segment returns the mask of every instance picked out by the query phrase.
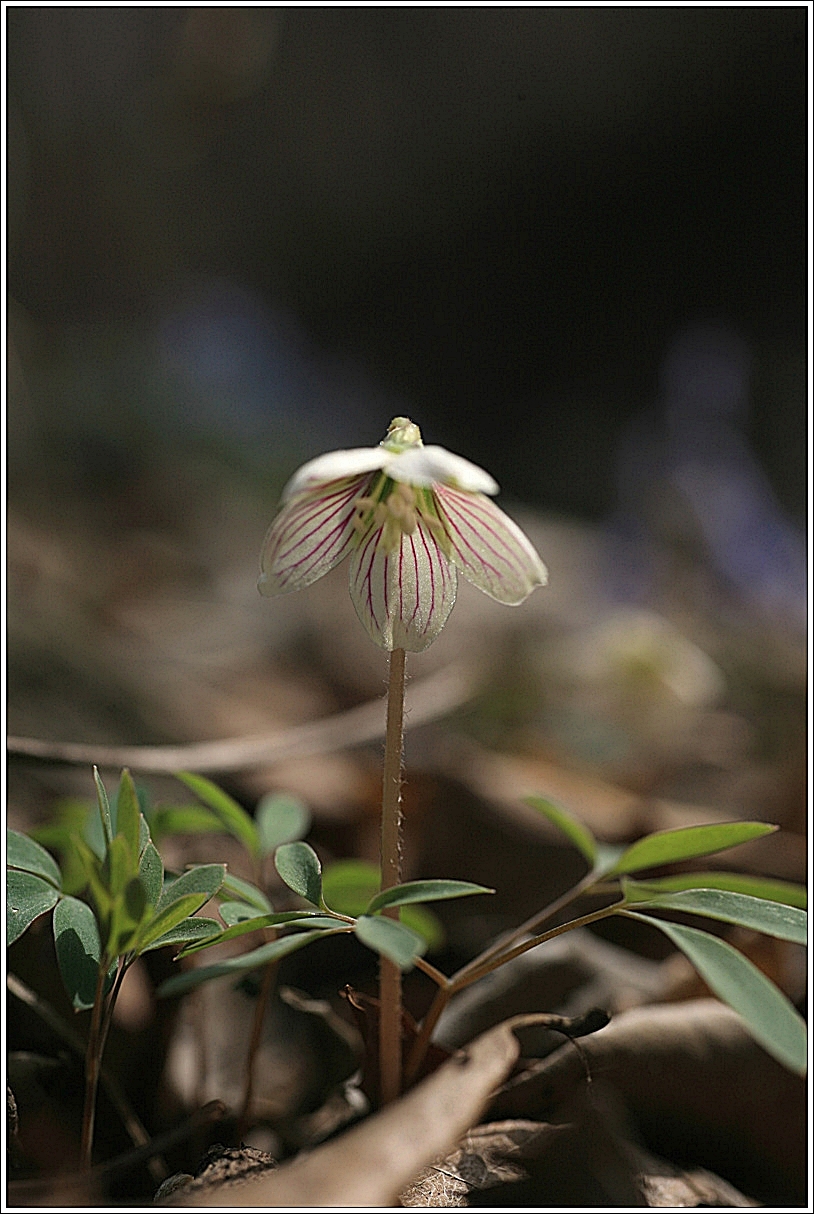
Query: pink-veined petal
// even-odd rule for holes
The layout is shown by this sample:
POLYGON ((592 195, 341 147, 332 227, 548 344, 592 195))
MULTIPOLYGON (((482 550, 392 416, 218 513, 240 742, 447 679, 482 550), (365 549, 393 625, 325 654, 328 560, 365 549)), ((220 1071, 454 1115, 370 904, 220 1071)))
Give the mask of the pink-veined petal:
POLYGON ((535 549, 523 532, 492 500, 479 494, 461 492, 446 486, 436 486, 434 496, 452 548, 451 559, 465 578, 489 596, 504 604, 516 605, 522 602, 537 585, 544 585, 547 580, 547 572, 535 549))
POLYGON ((448 451, 443 447, 432 445, 412 447, 394 456, 386 466, 387 475, 395 480, 421 487, 429 487, 435 484, 449 485, 469 492, 493 495, 500 491, 497 483, 488 472, 462 457, 448 451))
POLYGON ((315 458, 305 464, 294 474, 285 487, 282 494, 282 501, 287 501, 304 492, 310 492, 318 487, 339 479, 355 478, 361 475, 383 468, 393 457, 392 453, 381 447, 340 450, 329 452, 315 458))
POLYGON ((309 493, 301 493, 283 505, 267 532, 261 553, 261 575, 257 585, 261 593, 268 596, 285 593, 308 586, 328 572, 347 555, 357 535, 354 524, 355 502, 370 484, 370 476, 340 480, 309 493))
POLYGON ((350 567, 350 593, 359 618, 373 640, 388 652, 398 648, 417 653, 427 648, 440 632, 454 604, 457 590, 457 575, 430 531, 420 520, 413 534, 402 533, 400 543, 395 549, 385 550, 379 542, 383 527, 374 525, 365 534, 352 556, 350 567))

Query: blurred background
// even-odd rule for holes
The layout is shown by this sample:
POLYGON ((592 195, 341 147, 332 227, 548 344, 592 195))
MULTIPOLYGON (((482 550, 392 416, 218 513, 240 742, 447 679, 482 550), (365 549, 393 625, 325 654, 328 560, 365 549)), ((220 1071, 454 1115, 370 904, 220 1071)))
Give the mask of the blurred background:
MULTIPOLYGON (((550 570, 550 585, 511 612, 464 588, 445 634, 410 666, 417 684, 455 662, 474 688, 441 723, 415 728, 408 741, 408 876, 448 875, 499 885, 489 931, 539 905, 538 845, 548 829, 517 809, 524 791, 559 798, 609 839, 719 817, 765 817, 786 827, 740 863, 795 881, 805 876, 807 347, 806 300, 806 7, 14 7, 7 8, 9 720, 11 734, 98 744, 188 743, 291 728, 381 695, 386 664, 353 617, 343 568, 303 594, 266 602, 255 592, 258 552, 284 482, 301 461, 333 447, 376 444, 394 413, 411 416, 426 437, 487 466, 502 486, 501 504, 528 528, 550 570)), ((298 792, 315 812, 313 840, 323 856, 374 855, 379 752, 376 744, 230 772, 222 781, 248 806, 275 787, 298 792)), ((22 829, 47 820, 62 797, 91 793, 89 770, 10 758, 10 824, 22 829)), ((156 780, 156 795, 178 796, 178 786, 156 780)), ((458 925, 464 954, 474 928, 458 925)))
MULTIPOLYGON (((733 816, 770 816, 801 833, 805 823, 806 423, 806 10, 802 8, 77 7, 8 9, 8 149, 9 723, 12 734, 90 743, 181 743, 285 729, 380 696, 385 662, 358 628, 341 568, 304 594, 264 602, 255 590, 258 551, 285 480, 302 460, 335 446, 376 444, 394 413, 411 415, 426 436, 489 467, 550 568, 550 585, 510 612, 463 587, 449 628, 411 667, 417 678, 463 662, 470 688, 446 726, 414 733, 407 759, 422 769, 460 768, 463 741, 538 763, 516 786, 582 798, 572 779, 601 778, 632 796, 733 816)), ((246 804, 270 787, 293 787, 328 821, 376 812, 377 746, 228 774, 246 804)), ((64 791, 86 790, 88 771, 11 759, 11 817, 41 819, 64 791)), ((620 835, 643 827, 635 822, 605 811, 602 828, 620 835)), ((331 840, 340 853, 376 849, 356 834, 331 840)), ((591 805, 617 803, 606 785, 591 805)))

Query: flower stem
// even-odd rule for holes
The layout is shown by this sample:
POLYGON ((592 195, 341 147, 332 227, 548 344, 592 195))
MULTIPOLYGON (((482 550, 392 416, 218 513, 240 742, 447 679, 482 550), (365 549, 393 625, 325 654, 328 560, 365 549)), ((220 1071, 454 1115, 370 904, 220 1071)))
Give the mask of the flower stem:
MULTIPOLYGON (((381 889, 387 889, 401 882, 401 790, 405 669, 405 650, 396 648, 390 655, 386 731, 382 799, 381 840, 381 889)), ((380 957, 380 1000, 379 1043, 380 1101, 383 1106, 395 1099, 401 1094, 401 1007, 402 1001, 401 972, 396 964, 384 957, 380 957)), ((382 912, 395 920, 399 918, 398 907, 382 912)))

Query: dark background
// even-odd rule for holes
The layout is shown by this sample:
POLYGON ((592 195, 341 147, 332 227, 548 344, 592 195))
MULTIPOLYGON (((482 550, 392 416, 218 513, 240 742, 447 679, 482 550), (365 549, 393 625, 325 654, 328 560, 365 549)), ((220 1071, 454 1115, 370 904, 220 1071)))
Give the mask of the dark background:
POLYGON ((659 368, 676 333, 701 321, 728 324, 745 344, 752 373, 742 424, 784 510, 801 520, 805 511, 806 7, 716 7, 9 7, 7 29, 11 495, 48 456, 73 468, 126 463, 155 439, 235 443, 260 469, 336 446, 378 442, 392 412, 408 413, 436 440, 486 464, 511 496, 551 510, 598 518, 614 507, 618 489, 615 451, 630 419, 659 396, 659 368))

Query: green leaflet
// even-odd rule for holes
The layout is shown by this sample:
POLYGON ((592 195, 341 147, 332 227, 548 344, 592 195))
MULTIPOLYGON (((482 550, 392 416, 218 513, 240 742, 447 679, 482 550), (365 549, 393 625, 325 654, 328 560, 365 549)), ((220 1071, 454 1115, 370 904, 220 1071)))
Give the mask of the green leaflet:
POLYGON ((59 866, 47 850, 27 835, 7 829, 7 867, 38 875, 57 889, 61 888, 62 878, 59 866))
POLYGON ((624 850, 621 856, 609 871, 608 876, 620 875, 722 851, 742 843, 776 831, 777 826, 758 822, 731 822, 682 828, 654 833, 639 840, 624 850))
MULTIPOLYGON (((60 973, 67 993, 75 1010, 85 1010, 93 1006, 101 957, 101 944, 98 924, 91 908, 81 900, 66 895, 54 910, 53 929, 56 954, 60 973)), ((105 985, 108 990, 115 974, 116 965, 114 961, 107 976, 105 985)))
POLYGON ((627 885, 634 886, 636 890, 649 891, 651 895, 691 889, 722 889, 805 909, 807 904, 807 891, 804 886, 789 882, 748 874, 720 871, 705 871, 689 873, 681 873, 664 877, 647 878, 642 882, 627 881, 627 885))
POLYGON ((726 942, 704 931, 658 919, 649 915, 625 911, 624 915, 646 922, 662 931, 688 958, 713 992, 740 1014, 753 1037, 771 1055, 791 1070, 803 1075, 807 1064, 806 1029, 805 1022, 783 993, 748 959, 726 942))
POLYGON ((524 797, 526 803, 542 814, 565 835, 582 854, 592 868, 596 866, 597 854, 597 842, 590 830, 581 821, 568 811, 539 796, 524 797))
POLYGON ((410 970, 414 965, 416 959, 426 951, 426 941, 400 922, 378 915, 360 917, 356 922, 354 932, 363 944, 386 957, 404 971, 410 970))
POLYGON ((717 889, 691 889, 660 894, 649 891, 646 885, 639 887, 636 882, 623 881, 623 891, 628 902, 634 902, 639 910, 664 909, 699 915, 743 926, 782 939, 805 945, 807 937, 807 914, 798 908, 735 892, 717 889))
POLYGON ((139 952, 148 952, 167 946, 172 946, 202 940, 219 933, 221 929, 220 923, 216 920, 204 917, 194 916, 183 920, 176 926, 148 944, 140 946, 139 952))
POLYGON ((257 829, 251 816, 232 798, 211 781, 202 776, 187 772, 178 772, 175 776, 200 798, 217 816, 227 831, 240 841, 253 857, 258 857, 260 849, 257 829))
POLYGON ((479 894, 490 894, 496 892, 492 889, 468 882, 454 880, 432 879, 433 880, 414 881, 391 887, 378 893, 371 900, 364 913, 371 915, 387 907, 432 901, 444 900, 479 894))
POLYGON ((137 940, 137 947, 139 952, 143 952, 158 939, 170 932, 199 909, 202 904, 202 894, 194 892, 190 892, 174 900, 163 908, 141 928, 137 940))
POLYGON ((180 898, 190 894, 199 895, 198 907, 203 906, 205 902, 216 895, 223 885, 226 870, 223 864, 197 865, 182 874, 176 879, 166 882, 157 903, 157 909, 162 910, 180 898))
POLYGON ((228 894, 233 898, 257 908, 262 913, 271 913, 273 909, 269 900, 263 892, 258 887, 243 879, 237 877, 227 871, 218 896, 223 897, 228 894))
POLYGON ((35 874, 10 868, 7 872, 6 894, 7 916, 7 945, 14 943, 26 930, 34 920, 54 907, 59 898, 59 893, 50 882, 35 874))
POLYGON ((277 849, 274 860, 277 871, 284 883, 293 891, 312 904, 318 907, 322 905, 322 893, 321 866, 317 855, 309 845, 303 842, 292 842, 281 846, 277 849))
POLYGON ((191 969, 164 982, 157 990, 158 997, 180 994, 212 979, 230 975, 234 975, 263 966, 303 947, 324 935, 323 931, 313 931, 283 937, 268 943, 249 953, 234 957, 215 965, 191 969))
POLYGON ((308 832, 311 822, 311 813, 301 800, 285 794, 275 793, 262 798, 256 809, 256 824, 261 854, 267 855, 283 844, 303 839, 308 832))

